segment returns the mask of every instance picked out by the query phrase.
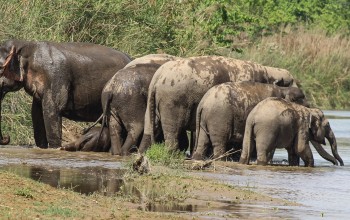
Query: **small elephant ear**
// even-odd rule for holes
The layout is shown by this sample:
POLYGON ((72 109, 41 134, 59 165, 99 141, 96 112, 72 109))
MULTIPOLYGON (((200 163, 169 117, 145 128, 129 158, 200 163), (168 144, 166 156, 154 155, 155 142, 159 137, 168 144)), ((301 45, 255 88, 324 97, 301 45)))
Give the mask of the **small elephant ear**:
POLYGON ((5 77, 11 80, 19 81, 23 81, 23 77, 22 74, 18 74, 16 73, 19 69, 19 60, 17 52, 16 54, 16 50, 15 46, 12 46, 12 47, 9 54, 7 56, 3 65, 2 66, 2 72, 0 75, 0 77, 5 77), (17 71, 15 70, 18 69, 17 71))
POLYGON ((312 123, 314 123, 318 120, 316 119, 320 119, 320 116, 316 113, 318 112, 313 112, 311 109, 309 117, 309 128, 312 128, 312 123))
POLYGON ((272 83, 275 85, 283 87, 284 85, 284 79, 283 78, 281 79, 277 79, 272 83))
POLYGON ((309 129, 312 127, 312 114, 310 112, 309 119, 309 127, 308 125, 309 129))

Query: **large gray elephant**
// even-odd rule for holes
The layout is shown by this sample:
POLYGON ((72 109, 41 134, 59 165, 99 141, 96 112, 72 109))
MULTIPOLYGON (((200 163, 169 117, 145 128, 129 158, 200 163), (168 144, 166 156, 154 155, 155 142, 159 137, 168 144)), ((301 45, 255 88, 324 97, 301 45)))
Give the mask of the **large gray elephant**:
MULTIPOLYGON (((165 54, 151 54, 146 56, 138 58, 129 63, 124 69, 118 71, 108 82, 103 89, 101 97, 103 109, 103 125, 109 127, 111 140, 111 153, 114 155, 128 155, 134 145, 135 147, 140 144, 144 128, 144 119, 147 103, 148 88, 152 78, 157 69, 163 64, 171 60, 180 59, 173 56, 165 54)), ((159 139, 163 139, 160 133, 159 139)))
MULTIPOLYGON (((315 147, 325 149, 320 145, 325 143, 325 137, 329 142, 334 156, 339 162, 342 167, 344 164, 337 151, 337 145, 335 136, 328 121, 321 110, 316 108, 308 108, 301 105, 290 102, 280 98, 267 98, 254 107, 248 116, 246 122, 246 127, 244 135, 242 154, 239 162, 245 164, 249 164, 251 150, 256 147, 257 155, 257 164, 266 165, 272 158, 276 148, 286 148, 288 152, 288 158, 290 166, 299 165, 299 155, 304 162, 305 166, 314 167, 314 161, 311 149, 309 145, 309 140, 315 147)), ((335 159, 331 163, 338 165, 335 159)))
POLYGON ((301 89, 294 87, 281 87, 276 85, 252 82, 228 82, 213 87, 207 91, 198 105, 196 117, 196 143, 195 150, 193 154, 193 159, 199 160, 204 159, 212 152, 214 158, 220 156, 234 146, 239 150, 242 144, 246 120, 251 110, 261 101, 269 97, 280 97, 290 101, 297 102, 303 105, 308 105, 305 99, 305 96, 301 89))
POLYGON ((16 91, 22 88, 33 97, 32 108, 32 117, 34 132, 34 137, 36 145, 43 148, 55 148, 61 146, 62 126, 62 117, 78 121, 96 121, 102 113, 101 98, 101 93, 104 86, 109 79, 118 71, 132 60, 126 54, 104 46, 87 43, 66 43, 38 42, 11 40, 5 42, 0 48, 0 64, 2 64, 0 72, 0 83, 2 86, 1 101, 7 92, 16 91))
POLYGON ((295 82, 290 74, 287 70, 263 66, 259 64, 252 62, 217 56, 203 56, 183 59, 169 62, 161 66, 157 71, 152 79, 149 88, 145 121, 144 135, 140 147, 140 151, 144 153, 154 140, 155 121, 159 119, 163 131, 166 145, 175 150, 185 150, 188 146, 188 142, 186 130, 195 131, 195 117, 197 106, 204 94, 212 87, 225 82, 248 81, 267 83, 272 83, 283 80, 285 82, 284 86, 295 86, 295 82))
POLYGON ((94 127, 90 129, 87 132, 82 135, 75 141, 61 147, 60 150, 73 151, 85 151, 104 152, 108 152, 110 149, 111 144, 110 140, 109 129, 106 127, 94 127))

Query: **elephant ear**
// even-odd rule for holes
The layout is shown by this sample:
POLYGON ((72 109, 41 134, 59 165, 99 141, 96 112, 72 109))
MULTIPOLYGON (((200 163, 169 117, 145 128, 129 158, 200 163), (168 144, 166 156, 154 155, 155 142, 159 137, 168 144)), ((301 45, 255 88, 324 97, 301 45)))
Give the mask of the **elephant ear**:
POLYGON ((3 65, 2 66, 2 72, 0 75, 0 77, 5 77, 11 80, 18 81, 23 81, 23 77, 20 71, 20 66, 19 57, 16 51, 16 50, 15 46, 12 46, 12 47, 9 54, 7 56, 3 65))
POLYGON ((322 121, 321 116, 317 113, 319 112, 313 112, 311 109, 309 119, 309 128, 312 134, 314 139, 320 143, 325 145, 325 138, 324 129, 322 126, 322 121))
POLYGON ((282 77, 281 79, 277 79, 272 83, 275 85, 282 87, 284 87, 284 80, 282 77))

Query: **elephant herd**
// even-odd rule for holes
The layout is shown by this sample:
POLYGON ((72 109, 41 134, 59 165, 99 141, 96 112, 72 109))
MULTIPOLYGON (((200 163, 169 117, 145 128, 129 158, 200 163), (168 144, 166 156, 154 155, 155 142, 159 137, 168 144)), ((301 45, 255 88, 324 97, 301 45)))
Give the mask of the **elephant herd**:
MULTIPOLYGON (((327 120, 320 109, 309 107, 302 90, 297 86, 292 75, 287 70, 261 65, 257 63, 219 56, 205 56, 182 58, 164 54, 151 54, 133 60, 126 54, 104 46, 87 43, 62 43, 9 40, 0 45, 0 64, 1 102, 7 92, 17 91, 22 88, 33 97, 31 112, 36 146, 43 148, 58 148, 69 151, 108 151, 115 155, 127 155, 135 151, 143 153, 154 143, 164 141, 166 146, 172 150, 186 151, 190 146, 190 155, 193 159, 200 160, 219 157, 230 149, 242 149, 239 163, 249 164, 251 157, 256 157, 258 164, 265 165, 271 161, 276 148, 287 148, 289 165, 299 166, 299 156, 304 162, 305 166, 314 166, 313 156, 309 145, 309 141, 322 157, 336 165, 343 162, 337 151, 337 143, 333 132, 327 120), (62 117, 77 121, 95 122, 79 139, 62 147, 62 117), (325 144, 325 137, 330 143, 333 156, 327 153, 321 144, 325 144), (94 127, 99 122, 102 127, 94 127), (188 139, 188 130, 192 135, 188 139)), ((0 129, 0 144, 8 144, 11 139, 7 136, 3 136, 0 129)))

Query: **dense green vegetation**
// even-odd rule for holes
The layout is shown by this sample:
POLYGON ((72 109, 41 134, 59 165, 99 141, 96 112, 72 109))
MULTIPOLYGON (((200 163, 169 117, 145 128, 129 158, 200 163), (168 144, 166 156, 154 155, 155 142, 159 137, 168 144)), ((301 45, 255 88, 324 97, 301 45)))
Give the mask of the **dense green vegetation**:
MULTIPOLYGON (((191 56, 209 54, 222 55, 251 60, 264 64, 288 69, 296 78, 314 105, 324 108, 349 109, 350 84, 349 63, 350 3, 346 0, 200 0, 79 0, 52 1, 46 0, 12 0, 3 2, 0 6, 0 41, 12 38, 32 40, 62 41, 80 41, 101 44, 122 50, 135 57, 151 53, 163 52, 179 56, 191 56)), ((4 116, 4 133, 10 132, 13 138, 13 143, 33 143, 30 128, 30 96, 15 94, 5 99, 4 116)))

